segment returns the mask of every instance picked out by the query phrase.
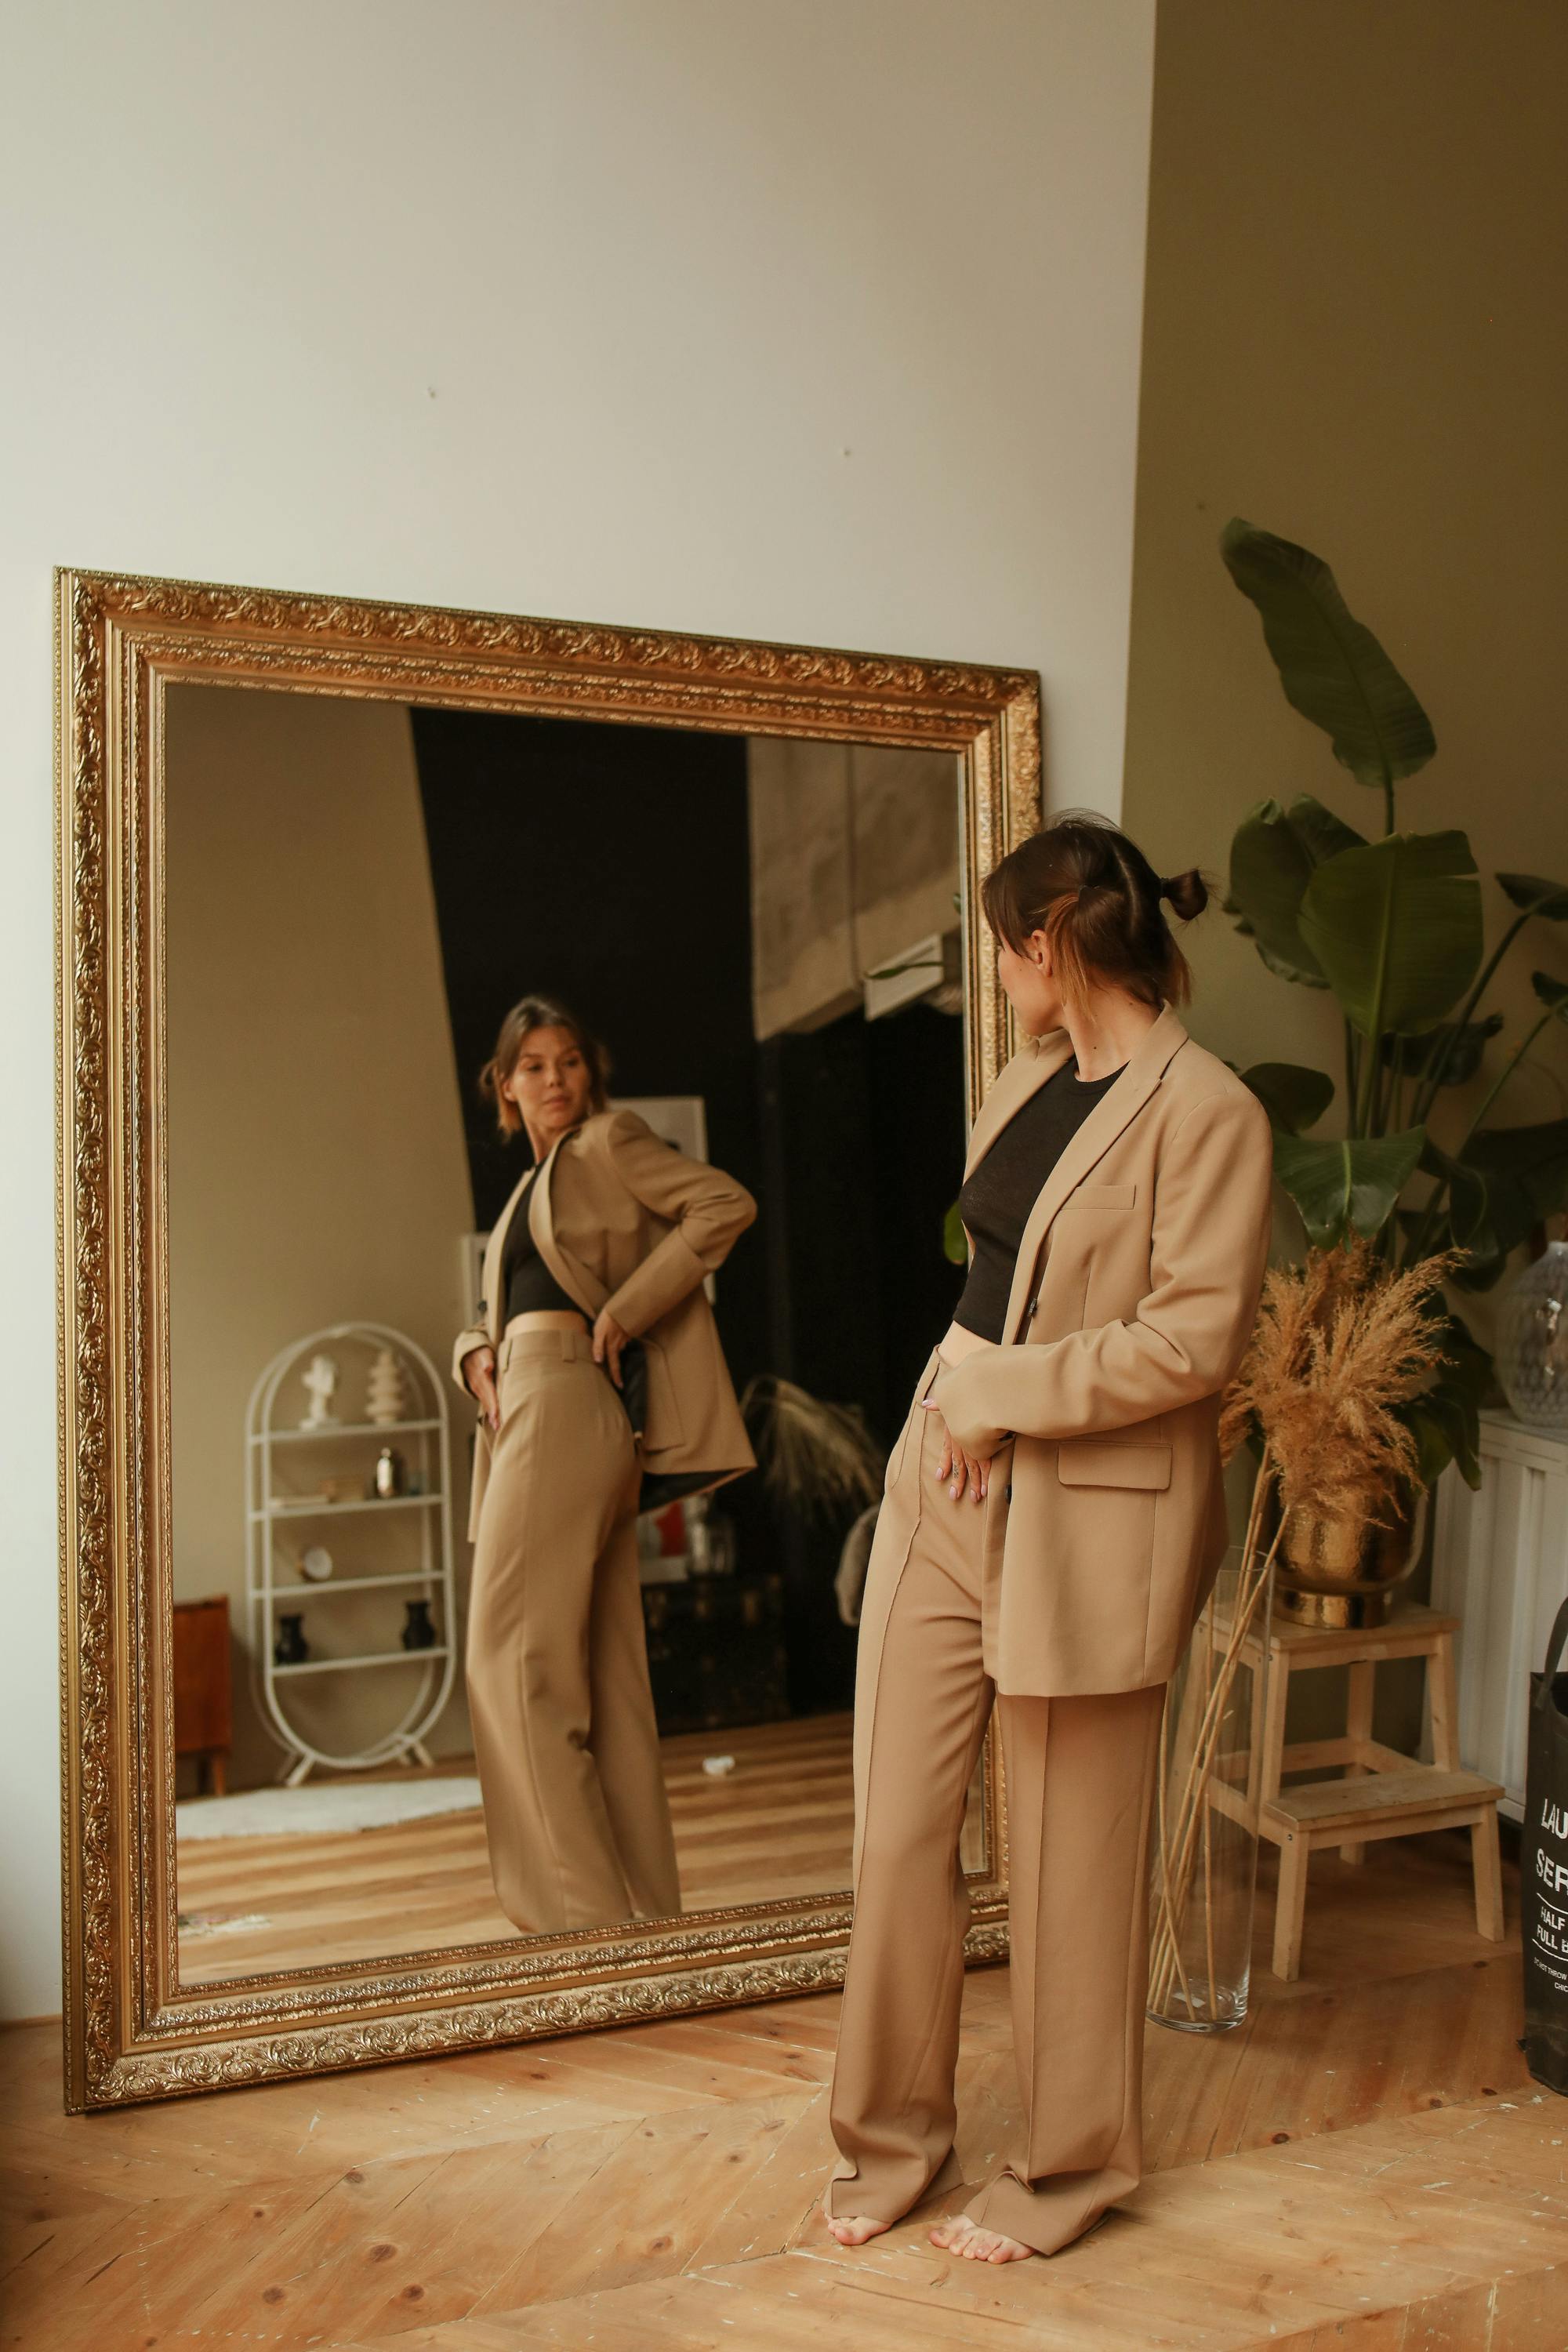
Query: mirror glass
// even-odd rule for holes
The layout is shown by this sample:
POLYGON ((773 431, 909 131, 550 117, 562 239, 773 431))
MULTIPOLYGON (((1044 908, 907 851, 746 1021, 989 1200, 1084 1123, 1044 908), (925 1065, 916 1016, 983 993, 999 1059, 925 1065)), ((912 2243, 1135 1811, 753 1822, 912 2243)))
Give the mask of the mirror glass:
MULTIPOLYGON (((854 1671, 858 1587, 888 1452, 963 1281, 943 1235, 965 1142, 957 758, 943 753, 441 709, 322 694, 175 684, 167 693, 165 918, 174 1630, 180 1981, 185 1986, 845 1892, 850 1881, 854 1671), (508 1136, 479 1082, 511 1007, 539 995, 574 1024, 532 1024, 513 1064, 526 1124, 508 1136), (454 1378, 454 1348, 467 1328, 497 1333, 498 1428, 454 1378), (600 1309, 616 1300, 641 1328, 616 1386, 590 1351, 600 1309), (561 1140, 530 1188, 529 1107, 561 1140), (475 1451, 486 1486, 469 1541, 475 1451)), ((965 1866, 984 1864, 978 1781, 965 1833, 965 1866)))

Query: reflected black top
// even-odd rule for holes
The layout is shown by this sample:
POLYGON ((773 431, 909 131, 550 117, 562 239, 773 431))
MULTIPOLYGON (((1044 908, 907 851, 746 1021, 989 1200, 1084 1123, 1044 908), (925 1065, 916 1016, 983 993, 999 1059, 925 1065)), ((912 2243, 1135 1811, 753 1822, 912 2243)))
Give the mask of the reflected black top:
POLYGON ((504 1308, 503 1322, 528 1311, 569 1309, 583 1314, 581 1304, 563 1289, 541 1256, 530 1229, 529 1213, 532 1186, 538 1173, 537 1166, 531 1175, 512 1213, 503 1250, 500 1280, 504 1308))
POLYGON ((955 1321, 989 1341, 1001 1343, 1018 1251, 1030 1211, 1061 1152, 1097 1103, 1122 1073, 1119 1070, 1093 1082, 1078 1078, 1076 1059, 1070 1056, 1011 1117, 963 1188, 959 1202, 961 1220, 973 1239, 974 1252, 965 1286, 952 1315, 955 1321))

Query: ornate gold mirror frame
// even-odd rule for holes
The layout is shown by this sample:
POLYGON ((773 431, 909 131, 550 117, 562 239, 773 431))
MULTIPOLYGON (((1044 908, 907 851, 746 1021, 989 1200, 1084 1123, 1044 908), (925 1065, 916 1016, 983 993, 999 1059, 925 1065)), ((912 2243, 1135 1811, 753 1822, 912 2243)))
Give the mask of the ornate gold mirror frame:
MULTIPOLYGON (((480 1945, 181 1990, 177 1964, 171 1654, 170 1434, 163 892, 164 695, 172 683, 219 683, 450 707, 950 750, 962 760, 961 865, 970 1116, 1005 1055, 1007 1012, 976 921, 976 878, 1039 821, 1039 685, 1034 675, 987 667, 67 571, 58 576, 58 1265, 64 1717, 65 2003, 68 2105, 89 2109, 829 1988, 842 1979, 849 1902, 803 1897, 691 1915, 664 1928, 480 1945)), ((986 1752, 985 1870, 973 1878, 972 1961, 1005 1954, 1002 1760, 994 1724, 986 1752)))

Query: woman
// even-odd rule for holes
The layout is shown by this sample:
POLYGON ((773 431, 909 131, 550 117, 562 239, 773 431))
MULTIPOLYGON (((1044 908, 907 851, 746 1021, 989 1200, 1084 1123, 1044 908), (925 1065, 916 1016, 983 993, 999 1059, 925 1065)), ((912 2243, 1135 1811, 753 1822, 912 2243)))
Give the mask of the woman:
POLYGON ((1003 984, 1028 1041, 996 1080, 973 1131, 960 1212, 972 1243, 968 1279, 952 1325, 929 1360, 890 1463, 861 1613, 855 1725, 855 1908, 830 2109, 840 2159, 823 2204, 839 2242, 859 2244, 958 2176, 951 2155, 967 1895, 958 1849, 964 1801, 994 1701, 999 1712, 1007 1792, 1012 2006, 1024 2132, 962 2217, 929 2233, 947 2252, 992 2262, 1057 2252, 1141 2178, 1141 2055, 1147 1967, 1148 1832, 1163 1696, 1228 1540, 1216 1435, 1218 1397, 1239 1362, 1257 1311, 1270 1234, 1271 1155, 1268 1118, 1239 1078, 1188 1036, 1173 1007, 1190 994, 1190 972, 1160 910, 1163 897, 1189 919, 1207 900, 1196 870, 1163 883, 1131 840, 1107 823, 1079 816, 1057 822, 1005 857, 982 890, 1003 984))
POLYGON ((754 1464, 702 1284, 756 1214, 753 1198, 730 1177, 667 1146, 636 1113, 606 1108, 607 1056, 562 1005, 535 995, 512 1007, 480 1079, 505 1136, 526 1133, 533 1157, 487 1242, 479 1318, 454 1345, 453 1376, 479 1403, 468 1536, 476 1543, 467 1641, 468 1686, 494 1885, 502 1909, 526 1933, 679 1913, 680 1892, 647 1667, 635 1525, 644 1464, 685 1493, 721 1484, 754 1464), (623 1395, 623 1349, 636 1338, 646 1353, 647 1397, 640 1455, 623 1395))

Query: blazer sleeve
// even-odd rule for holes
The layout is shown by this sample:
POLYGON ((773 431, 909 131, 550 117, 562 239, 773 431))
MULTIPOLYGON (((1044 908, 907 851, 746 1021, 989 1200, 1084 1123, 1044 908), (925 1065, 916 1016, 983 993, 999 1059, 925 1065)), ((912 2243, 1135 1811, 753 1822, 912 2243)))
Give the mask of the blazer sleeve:
POLYGON ((629 1335, 637 1336, 648 1329, 723 1262, 737 1238, 755 1218, 758 1205, 747 1190, 721 1170, 685 1156, 661 1140, 638 1114, 626 1110, 616 1115, 605 1130, 605 1144, 616 1176, 640 1203, 673 1226, 605 1302, 606 1309, 629 1335))
POLYGON ((479 1347, 489 1345, 489 1334, 482 1324, 477 1324, 461 1331, 455 1341, 451 1362, 452 1378, 469 1401, 477 1402, 463 1375, 463 1360, 467 1354, 479 1347))
POLYGON ((1239 1366, 1256 1319, 1269 1247, 1272 1216, 1272 1136, 1267 1114, 1256 1098, 1217 1092, 1188 1110, 1159 1159, 1153 1210, 1150 1289, 1132 1318, 1071 1333, 1055 1340, 996 1345, 974 1350, 938 1377, 928 1392, 959 1444, 978 1456, 993 1454, 1008 1433, 1047 1440, 1116 1429, 1222 1391, 1239 1366))

